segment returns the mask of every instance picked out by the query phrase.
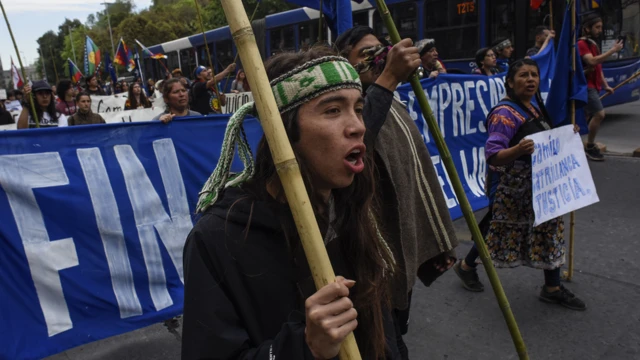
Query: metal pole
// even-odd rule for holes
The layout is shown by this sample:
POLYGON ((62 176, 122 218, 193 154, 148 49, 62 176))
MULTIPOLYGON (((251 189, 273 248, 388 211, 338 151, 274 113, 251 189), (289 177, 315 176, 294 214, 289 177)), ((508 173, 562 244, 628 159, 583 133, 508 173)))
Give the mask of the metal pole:
POLYGON ((110 22, 110 18, 108 10, 108 5, 112 4, 110 3, 104 2, 101 4, 105 5, 106 13, 108 21, 109 30, 110 34, 110 38, 112 47, 112 53, 114 57, 115 55, 115 50, 113 38, 112 30, 110 22))
MULTIPOLYGON (((575 225, 575 213, 573 210, 570 214, 570 234, 569 238, 568 269, 568 273, 565 280, 571 281, 574 273, 574 247, 575 225)), ((572 54, 572 82, 575 79, 576 65, 576 10, 575 0, 570 2, 572 19, 571 18, 572 32, 572 44, 571 48, 572 54)), ((572 124, 575 125, 576 117, 575 101, 570 99, 570 112, 572 124)))
POLYGON ((70 37, 72 50, 73 53, 74 63, 78 64, 77 63, 77 59, 75 51, 73 39, 72 34, 72 29, 69 25, 68 30, 69 28, 69 33, 70 37))

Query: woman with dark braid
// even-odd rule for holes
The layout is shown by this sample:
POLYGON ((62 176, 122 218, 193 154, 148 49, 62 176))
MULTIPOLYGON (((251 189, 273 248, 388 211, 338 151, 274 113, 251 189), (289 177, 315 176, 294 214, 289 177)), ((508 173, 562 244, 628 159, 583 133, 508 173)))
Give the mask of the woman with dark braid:
MULTIPOLYGON (((490 211, 480 224, 481 228, 486 234, 485 241, 495 266, 511 268, 523 265, 543 270, 545 281, 539 296, 540 301, 559 304, 574 310, 586 310, 585 303, 560 284, 560 269, 565 261, 564 222, 562 217, 555 218, 537 226, 533 226, 535 217, 532 202, 532 178, 531 155, 534 151, 534 142, 524 137, 535 133, 551 129, 552 122, 546 111, 538 91, 540 79, 538 64, 529 58, 514 62, 509 68, 505 84, 507 95, 489 114, 487 120, 488 137, 485 148, 485 156, 490 167, 486 182, 489 188, 490 211), (538 105, 534 104, 534 97, 538 105)), ((478 251, 474 245, 466 257, 453 267, 467 290, 478 292, 485 290, 476 272, 478 251)))

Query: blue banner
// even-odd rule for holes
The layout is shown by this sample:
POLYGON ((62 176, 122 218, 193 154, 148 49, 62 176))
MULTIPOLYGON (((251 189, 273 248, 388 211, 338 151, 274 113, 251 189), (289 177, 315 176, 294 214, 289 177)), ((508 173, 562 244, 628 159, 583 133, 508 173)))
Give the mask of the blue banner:
MULTIPOLYGON (((0 276, 0 359, 39 359, 79 345, 158 323, 182 313, 183 299, 182 255, 184 242, 195 221, 194 213, 199 191, 216 165, 228 116, 210 118, 178 120, 166 125, 159 122, 98 125, 36 130, 5 131, 0 133, 0 276)), ((252 148, 256 150, 262 131, 256 119, 246 119, 245 126, 252 148)))
MULTIPOLYGON (((633 80, 617 89, 614 94, 606 97, 602 100, 603 106, 608 107, 640 100, 640 82, 638 78, 633 80)), ((624 66, 605 68, 603 70, 604 75, 608 83, 612 88, 633 76, 636 73, 640 72, 640 60, 631 64, 624 66)), ((603 96, 604 92, 599 95, 603 96)))

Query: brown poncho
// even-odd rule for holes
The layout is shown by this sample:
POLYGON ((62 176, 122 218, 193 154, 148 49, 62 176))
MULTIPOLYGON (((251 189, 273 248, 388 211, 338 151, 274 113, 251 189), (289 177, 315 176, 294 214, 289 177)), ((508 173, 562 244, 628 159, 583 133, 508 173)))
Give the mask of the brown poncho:
MULTIPOLYGON (((441 274, 428 261, 443 253, 448 253, 455 258, 454 249, 458 243, 449 212, 434 166, 421 134, 416 125, 401 102, 393 100, 384 122, 375 139, 376 166, 380 175, 377 192, 380 200, 382 225, 385 238, 393 248, 400 273, 394 284, 393 299, 394 307, 404 310, 407 306, 407 295, 414 285, 417 275, 427 287, 441 274)), ((386 101, 378 96, 386 97, 379 88, 367 92, 366 100, 376 102, 380 107, 386 101)))
POLYGON ((84 112, 82 110, 78 110, 75 114, 68 118, 68 126, 82 125, 97 124, 104 124, 105 120, 99 115, 92 112, 91 110, 84 112))

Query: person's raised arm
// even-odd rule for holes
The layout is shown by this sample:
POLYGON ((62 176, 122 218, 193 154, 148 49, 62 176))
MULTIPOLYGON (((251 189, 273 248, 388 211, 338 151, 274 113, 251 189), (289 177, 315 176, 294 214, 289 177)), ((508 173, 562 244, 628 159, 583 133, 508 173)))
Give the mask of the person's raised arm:
POLYGON ((580 52, 582 58, 585 63, 591 66, 594 66, 602 63, 613 54, 622 50, 623 46, 623 41, 619 40, 613 45, 611 49, 604 53, 596 56, 594 56, 589 52, 582 51, 587 46, 584 41, 579 44, 580 52))
POLYGON ((237 64, 233 63, 229 65, 220 73, 215 75, 214 78, 215 81, 218 82, 222 81, 228 74, 234 71, 235 71, 236 65, 237 64))

